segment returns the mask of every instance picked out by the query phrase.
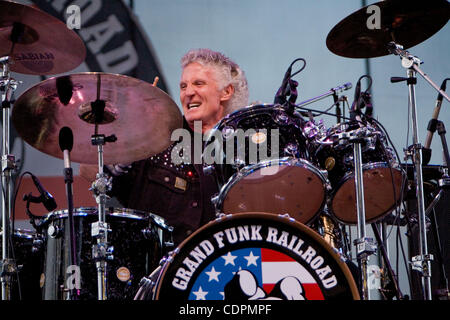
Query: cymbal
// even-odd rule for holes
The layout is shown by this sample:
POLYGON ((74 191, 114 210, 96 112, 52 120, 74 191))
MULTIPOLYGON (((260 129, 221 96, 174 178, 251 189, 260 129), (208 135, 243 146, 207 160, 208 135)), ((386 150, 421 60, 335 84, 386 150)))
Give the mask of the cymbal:
POLYGON ((36 75, 53 75, 63 73, 72 70, 78 66, 85 60, 86 54, 86 48, 82 40, 74 31, 69 29, 66 24, 47 13, 36 8, 30 6, 8 1, 0 1, 0 56, 12 56, 12 63, 10 66, 10 70, 18 73, 36 75), (14 35, 17 35, 17 42, 13 41, 14 35))
POLYGON ((380 7, 380 28, 372 29, 368 27, 368 20, 373 21, 369 18, 375 13, 367 12, 368 6, 362 8, 353 13, 338 23, 329 33, 326 40, 326 44, 329 50, 337 55, 350 58, 370 58, 388 55, 391 53, 387 50, 387 43, 393 41, 407 49, 421 43, 436 33, 448 22, 450 15, 450 4, 445 0, 437 0, 421 1, 415 0, 409 1, 387 0, 372 4, 380 7))
POLYGON ((12 121, 18 133, 28 144, 42 152, 58 158, 63 158, 63 154, 59 146, 59 130, 66 126, 72 130, 74 138, 72 150, 70 154, 71 160, 77 163, 98 164, 98 148, 91 143, 91 137, 96 133, 94 128, 98 127, 98 133, 106 136, 115 135, 118 141, 106 143, 103 148, 104 154, 104 164, 128 163, 149 157, 165 150, 171 143, 170 137, 173 130, 182 127, 182 118, 180 110, 173 100, 162 90, 144 81, 123 75, 87 72, 52 78, 43 81, 24 92, 15 102, 12 112, 12 121), (104 102, 105 118, 97 127, 92 120, 91 103, 98 101, 104 102))

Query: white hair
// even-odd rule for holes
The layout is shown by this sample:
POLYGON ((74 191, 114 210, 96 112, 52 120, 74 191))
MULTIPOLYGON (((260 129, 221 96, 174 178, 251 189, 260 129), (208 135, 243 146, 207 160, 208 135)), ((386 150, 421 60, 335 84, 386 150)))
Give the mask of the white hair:
POLYGON ((228 114, 236 110, 248 105, 248 99, 249 97, 247 80, 244 71, 234 62, 232 60, 221 53, 208 49, 193 49, 186 53, 181 60, 181 65, 183 69, 191 63, 195 62, 215 68, 217 72, 218 78, 217 80, 222 89, 231 84, 234 88, 234 93, 231 98, 225 105, 225 114, 228 114))

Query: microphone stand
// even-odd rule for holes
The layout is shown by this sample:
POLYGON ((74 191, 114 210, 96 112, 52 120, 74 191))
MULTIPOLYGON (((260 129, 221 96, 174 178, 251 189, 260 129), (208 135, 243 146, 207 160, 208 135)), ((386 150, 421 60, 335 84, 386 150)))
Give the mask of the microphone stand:
POLYGON ((361 286, 360 290, 362 300, 370 300, 368 285, 368 257, 375 252, 375 247, 373 243, 373 239, 366 237, 365 207, 363 175, 362 162, 362 145, 365 141, 366 137, 364 127, 350 132, 343 132, 338 134, 338 143, 342 145, 349 143, 353 144, 354 168, 355 174, 354 179, 355 185, 357 220, 357 228, 358 238, 354 240, 360 273, 360 282, 361 286))
MULTIPOLYGON (((12 276, 16 270, 16 264, 10 256, 10 238, 12 225, 11 224, 11 208, 12 180, 11 182, 12 171, 16 169, 16 163, 14 155, 9 154, 10 150, 10 112, 11 104, 10 100, 19 82, 11 78, 9 66, 10 62, 10 56, 0 57, 0 62, 2 69, 0 76, 0 82, 1 102, 3 118, 2 124, 3 126, 3 135, 1 161, 2 193, 3 191, 2 204, 2 259, 0 263, 2 295, 2 300, 11 300, 11 290, 12 276)), ((13 49, 10 50, 12 54, 13 49)))
MULTIPOLYGON (((78 263, 76 245, 76 237, 74 228, 73 207, 73 194, 72 190, 73 178, 73 171, 70 165, 66 166, 63 171, 66 188, 66 192, 68 205, 68 219, 69 225, 70 247, 70 255, 71 261, 70 266, 74 266, 76 271, 79 276, 80 274, 80 267, 78 263)), ((69 298, 71 300, 78 300, 80 295, 80 288, 75 285, 69 288, 70 295, 69 298)))
POLYGON ((406 81, 409 89, 409 104, 411 108, 413 139, 412 153, 409 147, 406 153, 407 157, 411 156, 414 162, 416 185, 416 192, 418 204, 419 240, 420 248, 419 255, 412 258, 412 263, 413 269, 420 271, 422 279, 422 293, 425 300, 432 300, 431 283, 431 266, 430 262, 433 257, 428 252, 426 222, 422 164, 423 162, 422 147, 419 142, 418 131, 416 101, 415 90, 415 86, 417 82, 416 74, 418 73, 448 101, 450 100, 446 93, 442 90, 427 76, 423 72, 418 66, 421 62, 418 58, 413 56, 407 51, 403 50, 403 47, 391 41, 386 48, 393 54, 400 56, 402 65, 407 71, 407 78, 398 78, 394 81, 391 78, 391 82, 405 81, 406 81))
POLYGON ((333 97, 336 108, 336 112, 337 124, 341 123, 341 117, 342 113, 340 108, 340 104, 338 96, 335 91, 334 93, 333 91, 333 97))

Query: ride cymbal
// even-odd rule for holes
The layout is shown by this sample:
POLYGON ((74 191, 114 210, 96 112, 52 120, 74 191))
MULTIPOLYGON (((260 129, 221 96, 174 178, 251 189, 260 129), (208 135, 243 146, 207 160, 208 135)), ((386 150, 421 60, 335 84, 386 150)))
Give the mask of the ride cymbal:
POLYGON ((409 1, 387 0, 372 4, 379 7, 379 29, 375 22, 373 26, 369 20, 372 14, 367 12, 368 6, 364 7, 353 13, 338 23, 329 33, 326 40, 326 44, 329 50, 337 55, 350 58, 370 58, 388 55, 391 53, 387 50, 387 43, 393 41, 407 49, 423 42, 441 29, 448 21, 450 17, 450 3, 445 0, 435 0, 423 1, 415 0, 409 1))
POLYGON ((182 126, 182 116, 179 108, 167 94, 158 88, 146 82, 128 76, 104 73, 80 73, 67 76, 54 77, 41 82, 24 92, 16 101, 12 113, 12 120, 18 133, 28 144, 44 153, 59 158, 63 158, 63 154, 59 146, 59 130, 66 126, 72 130, 74 138, 71 160, 78 163, 93 164, 99 163, 97 149, 91 142, 91 137, 96 133, 94 121, 95 116, 93 106, 100 104, 102 112, 98 133, 106 136, 115 135, 118 141, 104 144, 104 164, 128 163, 146 158, 165 150, 170 144, 172 131, 182 126))

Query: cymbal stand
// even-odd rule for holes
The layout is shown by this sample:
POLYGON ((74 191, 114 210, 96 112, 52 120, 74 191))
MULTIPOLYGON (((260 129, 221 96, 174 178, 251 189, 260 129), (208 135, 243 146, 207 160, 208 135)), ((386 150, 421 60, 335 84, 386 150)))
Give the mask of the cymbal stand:
POLYGON ((374 253, 376 249, 373 243, 373 239, 366 237, 366 230, 365 209, 364 194, 363 173, 362 164, 362 145, 365 141, 364 130, 354 130, 351 132, 343 132, 338 135, 339 143, 344 144, 350 143, 353 144, 353 148, 355 179, 356 205, 357 213, 357 228, 358 238, 354 241, 360 272, 361 296, 362 300, 370 300, 368 285, 368 259, 370 255, 374 253))
POLYGON ((108 246, 108 234, 111 230, 106 222, 106 201, 108 196, 106 194, 111 188, 111 179, 103 172, 103 147, 106 142, 114 142, 115 136, 109 137, 105 137, 104 135, 94 134, 91 139, 92 144, 98 146, 98 166, 99 170, 96 179, 93 183, 92 186, 98 206, 98 222, 92 223, 91 230, 91 234, 93 238, 97 238, 97 244, 93 244, 92 252, 95 262, 96 260, 98 292, 98 300, 107 300, 107 276, 106 272, 107 260, 113 260, 112 252, 113 248, 108 246))
POLYGON ((423 162, 422 147, 419 141, 418 133, 417 112, 415 89, 417 81, 416 74, 418 73, 438 91, 448 101, 450 101, 448 95, 435 84, 419 67, 421 60, 407 52, 401 45, 391 42, 387 45, 387 49, 393 54, 401 57, 401 64, 407 71, 407 78, 401 78, 397 77, 391 78, 391 82, 395 82, 406 81, 409 89, 409 104, 411 108, 412 127, 413 135, 413 144, 406 153, 407 157, 411 156, 414 162, 416 185, 416 192, 418 204, 419 244, 420 250, 419 255, 412 258, 412 268, 421 272, 423 296, 425 300, 432 300, 431 279, 431 261, 434 257, 428 253, 425 206, 423 178, 422 164, 423 162))
POLYGON ((106 222, 106 201, 108 197, 106 193, 111 190, 111 179, 104 173, 103 146, 108 142, 115 142, 117 139, 115 135, 107 136, 98 133, 98 126, 103 120, 105 105, 105 101, 99 99, 101 80, 99 75, 98 81, 97 100, 91 103, 92 110, 95 120, 95 133, 91 138, 91 144, 98 147, 98 170, 97 179, 93 182, 92 187, 98 206, 98 221, 91 224, 91 234, 93 238, 97 238, 97 244, 93 244, 92 253, 93 257, 96 262, 98 295, 98 300, 107 300, 107 274, 106 270, 107 264, 107 260, 113 260, 112 252, 114 247, 108 247, 108 234, 111 230, 106 222))
POLYGON ((3 136, 1 161, 2 173, 1 171, 2 183, 2 246, 1 274, 2 294, 2 300, 11 300, 11 276, 15 274, 16 268, 15 262, 10 258, 10 243, 9 241, 12 227, 11 222, 11 194, 12 189, 11 172, 16 169, 16 161, 14 155, 9 154, 10 150, 10 115, 11 99, 15 90, 19 82, 12 78, 11 79, 9 67, 10 61, 10 56, 0 57, 0 63, 2 68, 0 76, 0 90, 2 97, 1 102, 3 117, 3 136))

